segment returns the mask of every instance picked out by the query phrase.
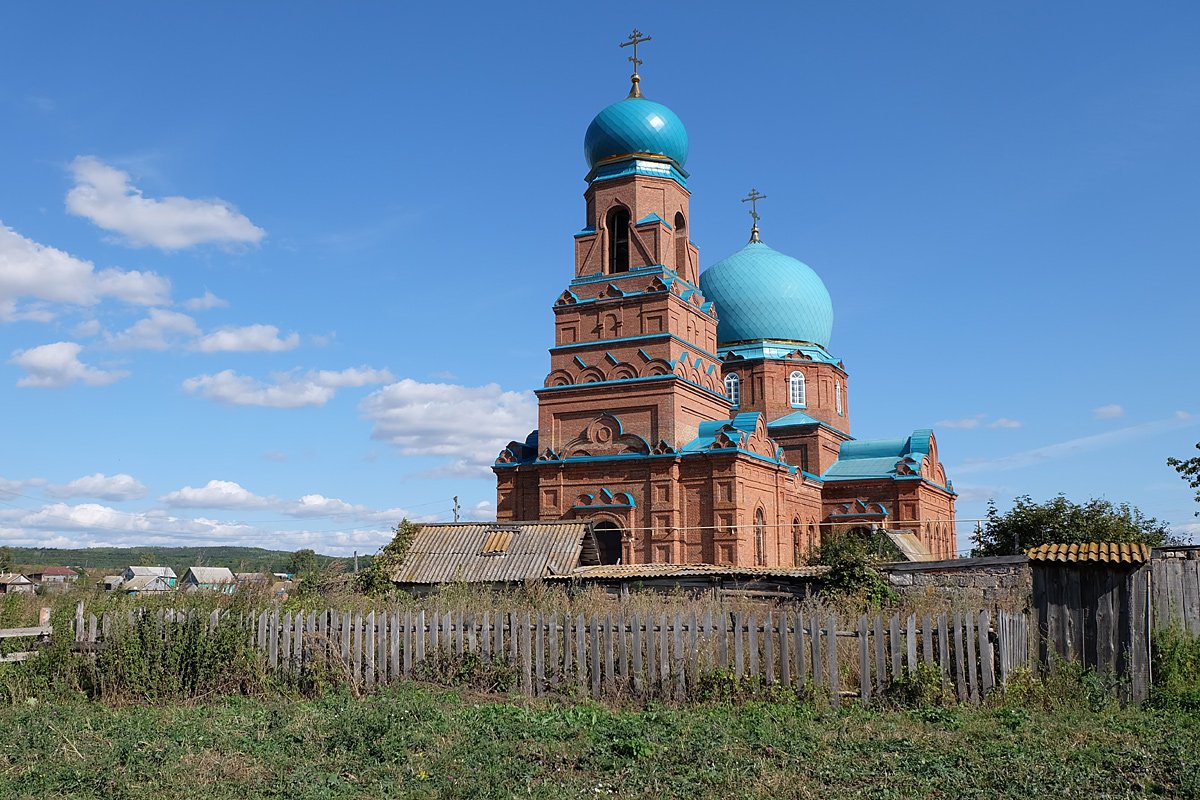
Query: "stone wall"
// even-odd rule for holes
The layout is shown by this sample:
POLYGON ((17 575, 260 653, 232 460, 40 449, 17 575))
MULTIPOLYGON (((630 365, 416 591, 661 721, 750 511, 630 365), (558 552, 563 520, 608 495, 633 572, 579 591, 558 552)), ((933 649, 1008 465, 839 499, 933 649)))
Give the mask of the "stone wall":
POLYGON ((984 558, 968 558, 928 562, 904 562, 884 565, 881 569, 906 601, 929 602, 938 605, 956 608, 1002 608, 1008 610, 1021 610, 1029 607, 1032 593, 1032 574, 1028 558, 1022 555, 984 558))

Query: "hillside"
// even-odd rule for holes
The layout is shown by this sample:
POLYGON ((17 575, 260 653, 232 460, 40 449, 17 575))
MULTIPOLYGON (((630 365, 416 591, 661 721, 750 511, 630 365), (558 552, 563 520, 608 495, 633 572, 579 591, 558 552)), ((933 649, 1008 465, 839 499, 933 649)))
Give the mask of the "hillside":
MULTIPOLYGON (((192 566, 226 567, 235 571, 258 572, 282 572, 293 552, 250 547, 222 546, 204 547, 155 547, 133 548, 102 547, 81 549, 37 548, 10 547, 12 561, 18 570, 26 570, 33 567, 60 565, 90 570, 119 571, 132 564, 151 564, 171 566, 179 576, 192 566)), ((321 568, 338 560, 352 569, 352 559, 317 554, 321 568)), ((369 557, 359 556, 360 566, 370 561, 369 557)))

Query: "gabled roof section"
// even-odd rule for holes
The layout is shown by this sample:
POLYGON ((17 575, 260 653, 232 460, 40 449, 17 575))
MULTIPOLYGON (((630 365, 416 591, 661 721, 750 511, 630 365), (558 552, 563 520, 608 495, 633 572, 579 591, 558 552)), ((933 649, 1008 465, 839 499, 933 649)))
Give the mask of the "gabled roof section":
POLYGON ((920 476, 922 463, 930 455, 932 431, 927 429, 919 429, 906 439, 851 440, 841 443, 838 458, 822 477, 826 480, 851 480, 920 476))
POLYGON ((189 575, 197 584, 222 584, 235 583, 235 577, 230 569, 223 567, 198 567, 190 567, 184 577, 184 581, 188 581, 189 575))
POLYGON ((390 576, 394 582, 404 584, 433 584, 454 582, 483 583, 515 583, 567 574, 582 565, 593 565, 599 562, 598 553, 589 523, 581 521, 539 521, 503 523, 449 523, 420 525, 403 562, 390 576))
POLYGON ((1142 564, 1150 560, 1150 547, 1144 544, 1129 543, 1092 542, 1094 543, 1046 544, 1028 550, 1027 555, 1031 561, 1066 563, 1080 563, 1142 564))

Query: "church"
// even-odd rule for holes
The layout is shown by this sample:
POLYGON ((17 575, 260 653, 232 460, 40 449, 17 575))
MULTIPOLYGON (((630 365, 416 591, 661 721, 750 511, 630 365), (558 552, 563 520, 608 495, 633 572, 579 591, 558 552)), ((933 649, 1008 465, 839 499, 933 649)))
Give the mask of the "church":
POLYGON ((634 31, 633 85, 627 97, 599 111, 585 132, 585 227, 574 235, 574 276, 553 304, 554 337, 548 373, 538 395, 538 429, 503 449, 493 467, 497 480, 497 522, 574 520, 591 522, 603 564, 712 564, 742 567, 799 566, 829 531, 873 529, 912 533, 930 557, 955 557, 955 492, 944 471, 933 432, 924 428, 894 439, 858 440, 851 435, 849 377, 842 361, 830 351, 834 307, 823 281, 809 266, 766 245, 760 234, 756 209, 748 244, 702 270, 699 251, 691 239, 687 162, 689 139, 682 122, 668 107, 642 96, 634 31))

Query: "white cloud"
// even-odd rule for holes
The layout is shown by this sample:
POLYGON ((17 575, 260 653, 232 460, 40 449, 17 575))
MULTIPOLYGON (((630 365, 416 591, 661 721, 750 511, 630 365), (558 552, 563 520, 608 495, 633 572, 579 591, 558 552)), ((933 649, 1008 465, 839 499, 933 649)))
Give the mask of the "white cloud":
POLYGON ((78 381, 90 386, 100 386, 110 384, 127 376, 129 372, 101 370, 87 365, 79 360, 78 355, 82 348, 78 343, 58 342, 15 352, 9 362, 26 369, 27 374, 16 382, 18 387, 49 388, 60 388, 78 381))
POLYGON ((27 489, 46 485, 47 481, 41 478, 37 478, 18 480, 7 479, 0 477, 0 493, 21 495, 27 489))
POLYGON ((203 296, 189 299, 183 303, 185 308, 195 311, 204 310, 221 307, 228 307, 229 302, 217 296, 210 291, 206 290, 203 296))
POLYGON ((81 306, 92 306, 107 297, 138 305, 156 305, 168 302, 170 282, 152 272, 124 271, 113 268, 96 271, 92 262, 76 258, 63 251, 34 242, 0 223, 0 321, 31 314, 44 320, 50 312, 35 306, 32 311, 21 311, 16 303, 24 298, 81 306))
POLYGON ((123 473, 111 476, 98 473, 82 477, 63 485, 51 485, 46 488, 46 494, 59 498, 68 498, 80 496, 92 497, 112 501, 123 501, 140 499, 148 493, 147 487, 130 475, 123 473))
POLYGON ((536 424, 536 401, 532 392, 503 391, 496 383, 478 387, 466 387, 452 384, 422 383, 408 378, 377 390, 361 403, 362 414, 373 423, 372 439, 392 442, 405 455, 437 455, 460 459, 478 475, 494 461, 497 453, 511 440, 522 440, 536 424))
POLYGON ((310 494, 302 497, 297 502, 290 504, 283 509, 289 515, 299 517, 327 517, 370 514, 370 510, 363 506, 356 506, 336 498, 329 498, 319 494, 310 494))
POLYGON ((1192 419, 1192 414, 1186 411, 1182 410, 1178 410, 1174 412, 1174 418, 1178 420, 1185 421, 1192 419))
POLYGON ((339 387, 356 387, 389 381, 393 378, 388 371, 361 367, 339 371, 313 370, 303 373, 280 373, 273 375, 274 383, 267 384, 248 376, 239 375, 230 369, 211 375, 202 375, 187 379, 182 384, 186 392, 231 405, 294 408, 325 405, 335 394, 339 387))
POLYGON ((132 184, 129 174, 90 156, 80 156, 72 162, 71 168, 76 184, 67 194, 66 207, 70 213, 87 218, 100 228, 120 234, 133 246, 151 245, 164 250, 175 250, 205 243, 258 243, 266 233, 229 204, 221 199, 199 200, 175 196, 158 199, 147 198, 132 184))
POLYGON ((197 488, 186 486, 163 496, 159 499, 168 506, 187 508, 227 509, 266 508, 277 504, 277 500, 256 495, 234 482, 221 480, 211 480, 203 487, 197 488))
POLYGON ((999 418, 990 423, 987 427, 995 429, 998 428, 1013 429, 1022 427, 1023 425, 1022 421, 1006 418, 999 418))
POLYGON ((93 318, 84 321, 75 326, 73 330, 74 334, 78 337, 91 337, 96 335, 101 332, 102 326, 99 320, 93 318))
POLYGON ((193 318, 185 313, 156 308, 150 310, 147 317, 135 323, 126 330, 108 337, 108 343, 113 347, 119 349, 141 349, 164 350, 176 344, 183 339, 192 339, 200 334, 200 330, 193 318))
POLYGON ((293 332, 283 339, 279 338, 279 329, 272 325, 255 324, 250 326, 223 328, 206 335, 194 344, 194 349, 204 352, 277 352, 293 349, 299 344, 300 338, 298 334, 293 332))
POLYGON ((1093 414, 1096 419, 1111 419, 1123 416, 1125 412, 1122 406, 1118 404, 1108 404, 1093 409, 1093 414))
POLYGON ((946 420, 942 420, 935 423, 935 427, 940 428, 963 429, 973 429, 978 428, 986 415, 982 414, 978 414, 973 416, 958 419, 946 420))

